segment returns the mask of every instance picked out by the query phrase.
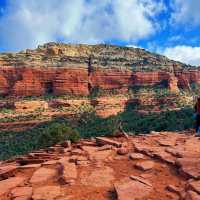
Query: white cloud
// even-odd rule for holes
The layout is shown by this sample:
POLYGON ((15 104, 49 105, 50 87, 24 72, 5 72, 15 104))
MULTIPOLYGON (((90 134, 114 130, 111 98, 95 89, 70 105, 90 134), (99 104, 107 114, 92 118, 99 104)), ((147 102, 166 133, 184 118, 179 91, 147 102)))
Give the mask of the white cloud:
POLYGON ((156 15, 166 8, 163 3, 157 3, 156 0, 89 0, 58 0, 17 0, 19 1, 8 0, 8 7, 4 10, 4 14, 0 19, 0 44, 2 49, 9 50, 18 50, 28 48, 33 48, 39 44, 51 41, 59 41, 75 43, 97 43, 115 40, 120 40, 126 42, 135 43, 139 40, 147 37, 156 32, 157 26, 155 19, 156 15))
POLYGON ((182 46, 177 46, 173 47, 169 47, 161 51, 158 51, 162 54, 163 54, 169 58, 178 61, 180 61, 184 63, 193 65, 200 66, 200 47, 182 46))
POLYGON ((193 25, 196 26, 200 25, 200 1, 198 0, 173 0, 171 4, 171 5, 174 10, 171 17, 172 23, 179 24, 183 24, 184 26, 187 22, 188 27, 189 26, 193 25))
POLYGON ((176 42, 181 40, 182 38, 183 40, 183 36, 181 35, 175 35, 169 38, 169 42, 176 42))

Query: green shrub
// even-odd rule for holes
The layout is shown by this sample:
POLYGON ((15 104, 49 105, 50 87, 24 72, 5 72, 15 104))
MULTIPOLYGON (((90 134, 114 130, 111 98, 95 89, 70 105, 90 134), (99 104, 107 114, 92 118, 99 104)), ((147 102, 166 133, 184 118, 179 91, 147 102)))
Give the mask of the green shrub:
POLYGON ((194 121, 193 118, 193 109, 189 107, 180 110, 168 111, 160 113, 151 113, 147 115, 143 115, 128 109, 124 112, 120 114, 120 118, 124 121, 123 126, 125 131, 129 132, 138 133, 147 133, 151 131, 179 131, 191 128, 193 128, 194 121))
POLYGON ((0 113, 7 114, 12 114, 13 112, 13 110, 12 109, 4 108, 0 110, 0 113))
POLYGON ((68 139, 72 141, 72 142, 76 142, 80 140, 81 139, 81 135, 80 134, 77 130, 69 128, 72 129, 70 131, 70 135, 69 133, 68 139))
POLYGON ((37 149, 48 147, 63 141, 66 140, 71 139, 73 143, 74 142, 77 141, 80 137, 79 133, 74 129, 70 127, 67 120, 63 119, 55 119, 55 120, 51 122, 45 123, 34 128, 26 131, 20 132, 5 132, 0 134, 0 160, 9 158, 10 156, 25 154, 34 150, 39 150, 37 149))
POLYGON ((70 140, 74 142, 78 141, 81 137, 84 138, 88 138, 98 136, 102 136, 113 135, 118 129, 119 121, 122 121, 123 128, 126 132, 130 132, 134 134, 143 133, 148 133, 151 131, 179 131, 191 128, 193 127, 193 110, 191 107, 187 107, 180 110, 174 111, 170 111, 159 113, 151 113, 147 115, 143 115, 133 111, 132 107, 128 107, 124 112, 119 114, 116 116, 111 116, 107 118, 102 118, 97 116, 95 112, 88 109, 82 109, 85 111, 80 113, 71 119, 56 119, 52 121, 38 126, 30 130, 25 131, 16 133, 17 132, 5 132, 0 134, 0 159, 6 159, 15 155, 25 154, 29 152, 50 146, 56 144, 65 140, 70 140))
POLYGON ((73 122, 75 127, 77 128, 78 132, 80 132, 81 136, 85 138, 98 136, 103 135, 109 135, 113 134, 116 130, 118 126, 119 117, 117 116, 113 116, 106 118, 102 118, 96 115, 95 112, 91 112, 93 113, 84 113, 80 116, 81 117, 73 122))

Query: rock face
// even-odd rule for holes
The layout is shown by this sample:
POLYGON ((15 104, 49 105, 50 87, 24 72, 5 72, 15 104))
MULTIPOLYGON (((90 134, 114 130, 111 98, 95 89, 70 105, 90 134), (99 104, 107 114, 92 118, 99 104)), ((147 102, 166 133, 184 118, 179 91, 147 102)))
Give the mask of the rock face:
POLYGON ((11 178, 4 180, 0 182, 0 196, 8 192, 9 192, 9 190, 16 187, 24 182, 26 180, 22 177, 15 177, 11 178))
POLYGON ((193 132, 185 131, 184 133, 178 132, 153 132, 149 135, 145 135, 124 137, 99 137, 95 140, 83 139, 76 143, 68 144, 67 142, 43 149, 35 151, 26 155, 16 157, 7 161, 0 162, 0 200, 62 200, 93 199, 106 200, 110 199, 127 200, 141 199, 162 200, 176 200, 180 199, 189 200, 196 200, 200 199, 200 178, 199 174, 200 170, 200 150, 199 148, 200 142, 199 138, 191 134, 193 132), (129 150, 129 154, 118 155, 118 150, 125 147, 129 150), (41 164, 33 164, 37 162, 41 164))
POLYGON ((200 70, 185 65, 181 63, 170 60, 165 57, 147 52, 143 49, 122 47, 107 45, 69 45, 63 44, 49 43, 32 50, 28 50, 14 54, 8 53, 0 54, 0 95, 28 96, 37 96, 52 93, 58 95, 66 94, 81 95, 87 95, 98 88, 108 91, 118 90, 118 92, 126 92, 129 88, 134 86, 157 85, 163 85, 163 87, 167 87, 172 91, 178 91, 179 88, 189 89, 191 83, 200 83, 200 70))
POLYGON ((144 199, 148 196, 152 189, 150 186, 146 185, 143 183, 139 181, 136 181, 128 179, 125 179, 120 182, 121 183, 117 183, 116 182, 115 187, 117 194, 118 200, 127 200, 140 199, 144 199))

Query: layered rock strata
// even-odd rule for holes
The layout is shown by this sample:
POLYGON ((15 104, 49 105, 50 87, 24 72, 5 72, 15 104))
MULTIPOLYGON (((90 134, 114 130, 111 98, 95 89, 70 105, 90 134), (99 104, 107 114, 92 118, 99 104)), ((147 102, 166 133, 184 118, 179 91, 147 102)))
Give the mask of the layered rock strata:
POLYGON ((57 95, 70 94, 87 96, 96 88, 109 91, 118 90, 118 92, 126 92, 130 87, 151 85, 152 86, 160 85, 174 92, 178 92, 179 88, 185 89, 189 89, 191 84, 196 83, 200 83, 200 70, 196 68, 177 62, 170 60, 165 57, 145 51, 144 49, 123 47, 107 45, 70 45, 53 43, 49 43, 32 50, 28 50, 17 53, 6 53, 0 54, 0 95, 28 96, 37 96, 51 93, 57 95))

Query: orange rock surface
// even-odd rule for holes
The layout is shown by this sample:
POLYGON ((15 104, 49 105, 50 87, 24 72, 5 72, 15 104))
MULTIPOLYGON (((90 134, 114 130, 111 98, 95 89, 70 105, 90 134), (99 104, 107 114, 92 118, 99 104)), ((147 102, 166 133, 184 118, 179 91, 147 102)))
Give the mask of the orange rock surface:
POLYGON ((6 161, 0 162, 0 200, 34 199, 51 200, 63 200, 67 199, 74 200, 96 199, 101 200, 131 200, 136 199, 141 200, 145 199, 158 200, 190 200, 188 199, 196 200, 200 198, 200 159, 199 161, 200 151, 199 147, 200 143, 199 138, 194 136, 192 132, 186 131, 181 133, 169 132, 153 132, 149 135, 129 136, 129 138, 121 137, 112 137, 108 138, 104 137, 97 137, 96 140, 82 140, 77 143, 70 145, 58 144, 52 147, 34 152, 6 161), (122 148, 127 149, 128 154, 119 155, 117 151, 122 148), (136 165, 141 167, 135 167, 136 165))
POLYGON ((112 90, 117 89, 119 93, 126 93, 130 87, 135 86, 157 85, 161 84, 165 87, 167 87, 172 91, 178 91, 179 88, 190 88, 190 83, 200 83, 200 71, 177 62, 170 60, 165 57, 150 53, 142 49, 126 48, 108 45, 68 45, 62 44, 50 43, 39 47, 35 50, 28 50, 14 54, 0 54, 0 94, 4 95, 25 96, 37 96, 50 93, 58 95, 66 94, 83 95, 88 95, 96 87, 106 90, 112 90))

